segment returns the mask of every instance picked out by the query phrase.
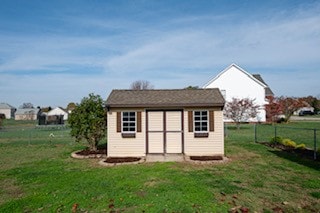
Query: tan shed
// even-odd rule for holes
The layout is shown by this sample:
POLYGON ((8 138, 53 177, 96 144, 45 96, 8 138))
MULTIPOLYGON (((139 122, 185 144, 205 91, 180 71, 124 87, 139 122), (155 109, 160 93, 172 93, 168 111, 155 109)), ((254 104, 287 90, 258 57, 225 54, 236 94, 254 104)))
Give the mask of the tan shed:
POLYGON ((218 88, 213 89, 200 89, 190 90, 186 89, 176 90, 113 90, 109 96, 106 103, 107 110, 108 130, 108 148, 107 152, 109 157, 138 157, 155 154, 182 154, 190 156, 194 155, 199 156, 224 156, 224 139, 223 112, 224 100, 218 88))

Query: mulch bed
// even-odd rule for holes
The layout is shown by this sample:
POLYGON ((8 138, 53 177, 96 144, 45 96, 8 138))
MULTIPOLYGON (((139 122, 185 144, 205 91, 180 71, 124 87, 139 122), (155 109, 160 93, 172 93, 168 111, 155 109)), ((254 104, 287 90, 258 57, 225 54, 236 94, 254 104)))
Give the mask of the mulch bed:
POLYGON ((87 148, 85 149, 80 151, 75 154, 80 155, 86 156, 90 155, 105 154, 106 154, 106 150, 105 148, 103 149, 101 148, 100 150, 99 147, 97 151, 91 151, 87 148))
POLYGON ((212 161, 219 160, 223 160, 223 157, 221 156, 190 156, 190 160, 205 161, 212 161))
MULTIPOLYGON (((268 142, 261 142, 259 143, 269 147, 276 148, 277 148, 283 151, 290 153, 296 154, 304 158, 311 159, 313 160, 314 158, 314 150, 310 149, 296 149, 282 145, 283 144, 272 144, 268 142)), ((318 154, 317 157, 316 161, 320 161, 320 157, 318 154)))
POLYGON ((104 162, 109 163, 123 163, 134 162, 142 160, 140 159, 142 158, 132 157, 111 157, 107 158, 104 162))

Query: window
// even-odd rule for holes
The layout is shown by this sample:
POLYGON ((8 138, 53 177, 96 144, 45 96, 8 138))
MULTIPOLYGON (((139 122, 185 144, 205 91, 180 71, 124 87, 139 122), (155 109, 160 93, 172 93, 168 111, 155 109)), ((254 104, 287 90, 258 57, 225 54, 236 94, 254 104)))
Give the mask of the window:
POLYGON ((194 131, 197 132, 208 132, 208 111, 194 111, 194 131))
POLYGON ((136 129, 136 113, 134 112, 122 112, 122 132, 125 133, 135 133, 136 129))

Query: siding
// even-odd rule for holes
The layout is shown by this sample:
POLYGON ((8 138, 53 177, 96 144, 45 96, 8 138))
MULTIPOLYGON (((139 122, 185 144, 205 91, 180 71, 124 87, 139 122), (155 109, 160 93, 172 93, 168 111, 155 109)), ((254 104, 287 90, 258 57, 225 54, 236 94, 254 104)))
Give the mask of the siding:
POLYGON ((144 109, 130 109, 129 111, 141 111, 141 117, 142 123, 141 128, 142 132, 137 132, 135 138, 122 138, 122 134, 117 132, 116 126, 117 122, 117 111, 127 111, 129 110, 127 109, 122 109, 124 110, 118 109, 120 110, 114 110, 110 111, 107 113, 108 133, 108 156, 111 157, 122 157, 126 156, 130 157, 137 156, 145 156, 145 114, 144 109))
MULTIPOLYGON (((224 155, 224 131, 223 116, 223 112, 219 109, 205 109, 208 110, 214 110, 214 127, 215 127, 213 132, 209 132, 209 136, 208 137, 200 138, 195 138, 194 136, 194 132, 189 132, 188 129, 188 125, 184 125, 185 145, 185 154, 188 155, 198 155, 202 156, 207 155, 224 155)), ((188 115, 187 111, 192 110, 205 110, 203 109, 186 109, 186 111, 184 115, 185 124, 188 124, 188 115)))
MULTIPOLYGON (((231 101, 233 97, 239 99, 246 98, 255 99, 254 103, 260 106, 259 111, 257 117, 253 119, 248 119, 254 122, 259 121, 266 122, 266 114, 264 105, 267 104, 265 97, 265 88, 261 85, 252 79, 242 71, 233 66, 232 67, 208 85, 207 84, 206 88, 219 88, 221 92, 221 90, 225 90, 226 94, 225 101, 231 101)), ((224 121, 232 121, 226 119, 224 121)))
MULTIPOLYGON (((187 155, 224 155, 224 137, 223 114, 220 108, 186 108, 183 114, 184 124, 184 153, 187 155), (208 138, 194 138, 194 132, 188 132, 188 110, 214 110, 214 131, 209 133, 208 138)), ((146 156, 146 114, 145 109, 140 108, 138 109, 130 109, 130 111, 140 111, 142 124, 141 127, 141 132, 135 134, 136 138, 122 138, 122 134, 117 131, 117 112, 124 111, 129 111, 125 109, 119 109, 108 112, 108 156, 111 157, 138 156, 146 156)), ((175 112, 166 111, 166 126, 167 132, 166 137, 167 149, 167 153, 181 153, 182 149, 182 139, 181 132, 169 132, 172 131, 177 131, 181 130, 181 112, 175 112)), ((149 122, 148 126, 150 131, 160 131, 158 132, 153 132, 148 134, 149 142, 149 153, 163 153, 164 132, 160 132, 164 130, 163 121, 163 112, 155 112, 149 111, 148 116, 149 122)))

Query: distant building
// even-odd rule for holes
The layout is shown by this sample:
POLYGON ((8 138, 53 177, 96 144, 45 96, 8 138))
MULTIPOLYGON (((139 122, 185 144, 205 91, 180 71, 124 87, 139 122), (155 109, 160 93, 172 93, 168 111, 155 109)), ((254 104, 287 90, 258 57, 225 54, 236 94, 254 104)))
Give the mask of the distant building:
POLYGON ((0 114, 4 114, 6 119, 10 119, 14 118, 15 113, 16 109, 16 108, 6 103, 0 103, 0 114))
MULTIPOLYGON (((248 121, 253 122, 266 122, 266 115, 265 106, 268 102, 266 98, 274 95, 270 88, 262 78, 259 74, 251 74, 235 64, 232 64, 225 69, 203 86, 203 88, 219 88, 226 101, 228 102, 232 100, 232 98, 243 99, 245 98, 254 99, 254 103, 259 106, 258 115, 254 118, 248 121)), ((224 119, 226 121, 230 120, 224 119)))
POLYGON ((18 109, 17 110, 15 114, 15 120, 37 120, 38 115, 39 111, 39 109, 37 108, 23 108, 25 109, 20 108, 18 109))
POLYGON ((61 115, 63 116, 63 120, 68 120, 68 113, 67 111, 60 107, 57 107, 51 110, 46 114, 49 116, 57 115, 61 115))

